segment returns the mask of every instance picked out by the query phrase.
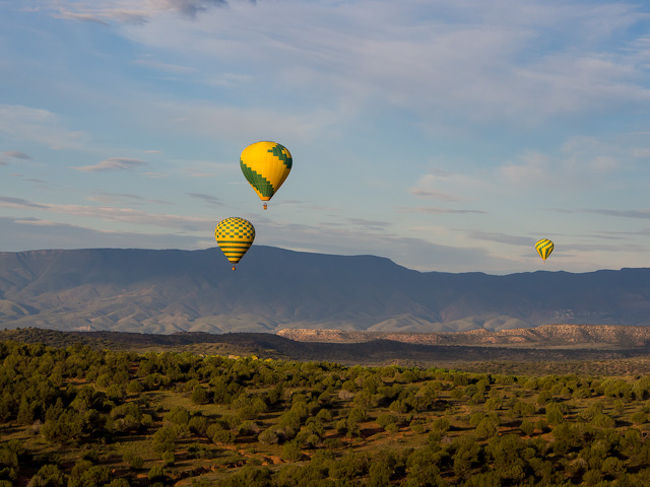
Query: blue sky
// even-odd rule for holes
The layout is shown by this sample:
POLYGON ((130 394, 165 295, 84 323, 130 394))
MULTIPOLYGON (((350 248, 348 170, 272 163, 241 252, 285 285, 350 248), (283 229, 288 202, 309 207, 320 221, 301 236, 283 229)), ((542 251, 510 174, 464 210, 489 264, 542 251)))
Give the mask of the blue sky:
POLYGON ((650 267, 650 6, 645 2, 477 1, 125 0, 0 1, 0 251, 48 248, 126 247, 194 249, 212 247, 215 222, 230 215, 251 219, 257 230, 256 244, 336 254, 376 254, 419 270, 510 272, 544 269, 580 272, 605 268, 650 267), (259 140, 275 140, 290 148, 294 158, 293 171, 266 211, 239 171, 239 154, 246 145, 259 140), (543 265, 531 246, 543 236, 557 243, 553 256, 543 265))

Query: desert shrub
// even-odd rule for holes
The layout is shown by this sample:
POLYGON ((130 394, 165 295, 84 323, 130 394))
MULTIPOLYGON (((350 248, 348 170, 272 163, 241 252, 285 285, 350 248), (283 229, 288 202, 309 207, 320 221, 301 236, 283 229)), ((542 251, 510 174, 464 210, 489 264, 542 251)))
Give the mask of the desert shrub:
POLYGON ((67 476, 55 465, 49 464, 41 467, 35 475, 31 479, 27 487, 65 487, 67 484, 67 476))
POLYGON ((302 452, 300 447, 296 441, 292 441, 284 444, 282 448, 282 458, 286 460, 294 462, 300 460, 302 456, 302 452))

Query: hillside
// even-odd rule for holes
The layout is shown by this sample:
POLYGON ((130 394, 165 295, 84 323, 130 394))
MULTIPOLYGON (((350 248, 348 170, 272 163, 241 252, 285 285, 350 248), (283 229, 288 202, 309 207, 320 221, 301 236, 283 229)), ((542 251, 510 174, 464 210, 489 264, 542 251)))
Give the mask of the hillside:
POLYGON ((0 341, 6 340, 65 348, 77 344, 86 345, 96 349, 126 350, 139 352, 156 351, 189 352, 202 355, 246 356, 255 355, 261 358, 285 359, 304 361, 334 361, 350 365, 379 365, 400 364, 404 365, 461 367, 466 370, 494 371, 501 370, 521 370, 534 375, 540 367, 544 372, 588 370, 590 374, 605 370, 610 375, 615 370, 641 374, 650 371, 649 346, 624 346, 625 341, 595 346, 582 346, 578 344, 549 348, 542 343, 530 343, 527 347, 506 345, 498 346, 411 343, 380 338, 354 343, 301 342, 277 335, 265 333, 238 333, 212 334, 200 332, 185 332, 165 335, 99 331, 95 332, 68 332, 31 328, 21 328, 9 330, 0 330, 0 341))
POLYGON ((281 329, 276 334, 297 341, 335 343, 361 343, 376 340, 388 340, 400 342, 427 345, 468 345, 548 348, 553 347, 579 347, 583 348, 610 347, 622 348, 635 347, 642 347, 650 345, 650 327, 613 325, 551 324, 532 328, 522 328, 492 331, 481 329, 462 332, 412 333, 353 331, 329 329, 281 329))
MULTIPOLYGON (((303 362, 181 353, 139 353, 84 347, 53 347, 0 340, 0 375, 3 385, 0 407, 0 486, 169 487, 435 486, 440 487, 515 486, 647 486, 650 475, 650 405, 650 376, 612 368, 595 376, 572 369, 564 375, 530 375, 505 375, 486 368, 474 371, 399 366, 351 367, 329 362, 303 362)), ((191 335, 157 340, 170 342, 191 339, 191 335)))
POLYGON ((455 274, 432 272, 422 273, 399 266, 387 259, 370 256, 342 256, 297 252, 255 245, 236 272, 232 272, 217 249, 195 251, 95 249, 85 250, 48 250, 0 254, 0 327, 11 328, 28 326, 66 330, 105 330, 153 333, 172 333, 181 331, 226 332, 273 332, 285 328, 329 328, 383 332, 447 332, 482 328, 493 330, 524 328, 547 323, 581 323, 639 325, 650 325, 650 269, 604 270, 590 273, 538 272, 495 276, 478 273, 455 274))

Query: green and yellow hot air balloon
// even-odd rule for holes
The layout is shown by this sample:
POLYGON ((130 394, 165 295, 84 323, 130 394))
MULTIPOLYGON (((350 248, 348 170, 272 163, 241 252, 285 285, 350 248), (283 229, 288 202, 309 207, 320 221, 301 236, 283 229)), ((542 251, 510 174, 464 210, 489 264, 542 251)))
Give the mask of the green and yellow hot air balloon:
POLYGON ((255 230, 252 224, 248 221, 239 217, 230 217, 221 221, 216 225, 215 232, 215 238, 217 243, 229 261, 233 264, 232 271, 236 270, 236 265, 251 246, 255 237, 255 230))
POLYGON ((247 146, 242 152, 240 159, 240 166, 244 175, 257 194, 264 203, 263 207, 267 210, 267 205, 266 201, 270 200, 286 179, 290 172, 292 167, 292 156, 288 149, 279 143, 268 141, 260 141, 247 146))
POLYGON ((550 255, 554 249, 554 244, 550 239, 544 238, 536 242, 535 248, 540 257, 545 261, 550 255))

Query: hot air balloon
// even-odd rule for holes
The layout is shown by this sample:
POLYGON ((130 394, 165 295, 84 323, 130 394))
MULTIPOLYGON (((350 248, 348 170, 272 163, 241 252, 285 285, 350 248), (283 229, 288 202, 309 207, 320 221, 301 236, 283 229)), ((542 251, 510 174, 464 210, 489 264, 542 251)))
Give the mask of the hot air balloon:
POLYGON ((267 210, 267 203, 283 183, 291 171, 292 165, 292 156, 288 149, 276 142, 265 141, 261 141, 247 146, 242 152, 240 159, 240 166, 244 175, 257 194, 264 203, 263 207, 267 210))
POLYGON ((233 264, 232 271, 236 270, 236 265, 251 246, 255 237, 255 230, 252 224, 248 221, 239 217, 230 217, 221 221, 216 225, 215 232, 215 239, 228 260, 233 264))
POLYGON ((544 261, 550 256, 554 249, 554 245, 552 241, 546 238, 544 238, 536 242, 535 247, 536 250, 540 256, 544 261))

